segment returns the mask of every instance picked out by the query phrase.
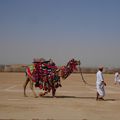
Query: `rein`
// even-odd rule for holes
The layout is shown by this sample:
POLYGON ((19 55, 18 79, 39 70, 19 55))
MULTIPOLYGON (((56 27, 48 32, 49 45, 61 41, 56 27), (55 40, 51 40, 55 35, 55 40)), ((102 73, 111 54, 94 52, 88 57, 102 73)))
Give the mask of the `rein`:
POLYGON ((81 75, 82 79, 82 80, 85 84, 86 85, 91 86, 95 86, 95 85, 90 84, 84 79, 80 65, 79 63, 79 71, 81 75))
POLYGON ((88 84, 85 80, 83 76, 82 71, 80 65, 79 66, 79 71, 81 75, 82 79, 82 81, 86 84, 84 85, 88 84))

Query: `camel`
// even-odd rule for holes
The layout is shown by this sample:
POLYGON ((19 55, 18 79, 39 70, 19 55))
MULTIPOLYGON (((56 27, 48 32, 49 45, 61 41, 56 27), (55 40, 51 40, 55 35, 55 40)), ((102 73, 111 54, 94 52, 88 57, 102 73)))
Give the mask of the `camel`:
MULTIPOLYGON (((52 97, 55 97, 56 89, 60 87, 62 87, 60 82, 62 78, 63 79, 66 79, 70 74, 74 72, 74 70, 77 70, 77 65, 80 65, 80 61, 74 60, 76 59, 71 59, 66 65, 58 68, 57 66, 57 69, 53 69, 55 70, 51 73, 54 74, 55 77, 56 75, 57 81, 56 81, 54 76, 52 79, 49 79, 47 74, 41 78, 43 79, 41 80, 45 81, 47 77, 48 79, 48 83, 50 87, 48 88, 50 89, 45 89, 42 87, 38 87, 43 90, 45 91, 43 93, 42 91, 39 95, 39 96, 43 96, 50 92, 51 90, 52 92, 52 97)), ((35 86, 35 81, 36 81, 34 76, 33 75, 29 73, 30 68, 28 67, 26 67, 26 80, 23 87, 24 87, 24 96, 27 97, 26 92, 26 88, 28 84, 29 83, 30 83, 30 87, 32 91, 35 98, 38 97, 35 91, 33 86, 35 86)), ((42 85, 46 83, 47 82, 43 82, 42 85)))

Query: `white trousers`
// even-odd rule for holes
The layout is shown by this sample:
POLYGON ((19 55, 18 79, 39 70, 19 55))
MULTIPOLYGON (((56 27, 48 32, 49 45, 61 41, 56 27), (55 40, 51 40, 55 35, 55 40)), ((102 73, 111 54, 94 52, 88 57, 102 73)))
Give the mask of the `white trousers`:
POLYGON ((115 83, 120 83, 120 79, 118 79, 116 80, 115 78, 115 83))
POLYGON ((103 83, 101 84, 96 84, 97 92, 99 93, 100 97, 104 97, 105 96, 105 92, 104 85, 103 83))

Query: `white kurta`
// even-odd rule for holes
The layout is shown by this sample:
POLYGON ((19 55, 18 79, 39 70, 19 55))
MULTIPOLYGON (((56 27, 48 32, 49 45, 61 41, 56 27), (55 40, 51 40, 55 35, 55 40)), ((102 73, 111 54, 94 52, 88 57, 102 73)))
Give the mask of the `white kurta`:
POLYGON ((101 71, 98 71, 96 75, 97 80, 96 81, 96 85, 97 91, 101 97, 104 97, 105 95, 104 83, 101 81, 104 81, 103 75, 101 71))
POLYGON ((115 73, 115 79, 114 77, 115 83, 118 83, 116 82, 120 83, 120 77, 118 72, 115 73))

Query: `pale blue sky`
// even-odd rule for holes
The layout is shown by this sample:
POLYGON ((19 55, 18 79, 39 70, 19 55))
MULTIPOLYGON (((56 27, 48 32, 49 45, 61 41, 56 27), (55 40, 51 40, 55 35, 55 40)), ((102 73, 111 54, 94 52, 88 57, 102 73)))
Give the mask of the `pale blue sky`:
POLYGON ((69 59, 73 58, 80 59, 82 63, 82 66, 88 66, 92 67, 97 66, 101 64, 107 67, 120 67, 120 0, 0 0, 0 64, 27 64, 31 63, 34 57, 43 57, 46 59, 52 58, 56 63, 58 65, 64 65, 69 59))

